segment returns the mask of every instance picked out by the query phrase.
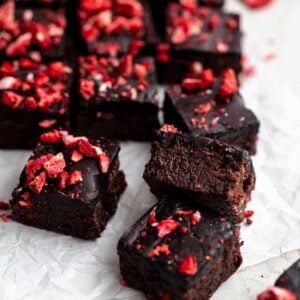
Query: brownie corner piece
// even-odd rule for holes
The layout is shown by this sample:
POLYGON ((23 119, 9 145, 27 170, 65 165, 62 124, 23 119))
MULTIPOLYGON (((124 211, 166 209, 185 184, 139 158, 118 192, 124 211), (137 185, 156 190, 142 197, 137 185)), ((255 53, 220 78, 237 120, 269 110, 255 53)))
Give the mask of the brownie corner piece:
POLYGON ((11 61, 5 60, 0 63, 0 149, 32 149, 35 145, 40 135, 51 128, 69 128, 71 86, 73 81, 73 70, 69 65, 62 61, 57 61, 46 64, 33 61, 26 58, 11 61))
POLYGON ((187 201, 195 201, 208 206, 218 211, 223 215, 231 216, 237 222, 244 220, 244 214, 247 200, 255 186, 255 175, 252 161, 247 151, 241 149, 218 141, 189 134, 178 132, 177 128, 171 125, 164 125, 157 135, 157 139, 153 142, 151 152, 151 158, 145 168, 144 177, 145 181, 149 184, 151 192, 160 197, 169 194, 180 194, 184 195, 187 201))
POLYGON ((180 200, 165 198, 153 207, 125 233, 118 243, 118 250, 121 275, 128 286, 142 291, 151 299, 190 300, 194 299, 203 300, 209 299, 219 286, 238 269, 242 260, 240 252, 239 227, 230 221, 224 218, 214 211, 199 205, 190 204, 181 197, 180 200))
POLYGON ((98 57, 94 55, 84 56, 80 56, 79 60, 80 76, 79 75, 78 101, 79 105, 77 117, 77 130, 79 134, 92 135, 96 133, 109 138, 120 140, 132 140, 145 141, 154 140, 155 132, 160 126, 158 117, 159 109, 159 96, 156 81, 155 65, 152 57, 137 57, 131 53, 127 53, 119 58, 115 57, 98 57))
POLYGON ((256 152, 256 144, 260 127, 260 123, 255 114, 245 106, 243 98, 239 92, 238 80, 235 71, 229 68, 222 71, 221 75, 217 75, 210 69, 202 69, 200 62, 194 62, 190 67, 189 71, 182 79, 181 84, 173 85, 167 89, 164 105, 164 118, 166 123, 174 125, 185 132, 220 140, 225 143, 232 144, 248 151, 253 156, 256 152))
POLYGON ((40 138, 40 143, 36 146, 21 175, 19 184, 12 193, 11 206, 13 219, 23 224, 85 239, 93 239, 98 237, 105 228, 108 221, 115 211, 120 197, 126 187, 124 173, 119 170, 119 163, 118 156, 119 148, 118 144, 103 138, 90 140, 85 137, 75 137, 64 131, 54 130, 43 134, 40 138))

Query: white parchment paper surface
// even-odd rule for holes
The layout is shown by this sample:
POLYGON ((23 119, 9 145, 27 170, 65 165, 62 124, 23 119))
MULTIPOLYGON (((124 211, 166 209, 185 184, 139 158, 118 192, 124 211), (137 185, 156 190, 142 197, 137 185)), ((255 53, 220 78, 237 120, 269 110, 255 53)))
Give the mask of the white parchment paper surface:
MULTIPOLYGON (((250 64, 256 65, 257 75, 244 81, 242 90, 247 106, 255 111, 262 123, 257 155, 254 159, 257 176, 257 185, 250 208, 255 210, 254 221, 251 226, 244 225, 242 229, 242 237, 245 242, 243 249, 244 262, 241 268, 243 273, 245 267, 252 266, 300 247, 300 66, 300 0, 278 0, 274 6, 257 12, 250 11, 234 0, 228 0, 227 9, 242 13, 243 20, 245 52, 250 55, 250 64), (275 52, 277 57, 270 61, 264 58, 275 52)), ((150 145, 141 143, 122 143, 121 163, 129 185, 120 202, 117 213, 109 223, 101 238, 95 241, 86 242, 70 237, 28 227, 12 222, 6 223, 0 222, 0 299, 144 299, 140 292, 121 287, 118 269, 118 259, 116 253, 116 244, 125 229, 144 213, 156 200, 150 193, 142 178, 143 168, 149 157, 150 145)), ((9 199, 11 191, 17 183, 19 175, 30 152, 0 151, 0 198, 9 199)), ((234 296, 234 284, 231 290, 234 296)), ((217 299, 223 298, 218 295, 217 299)))

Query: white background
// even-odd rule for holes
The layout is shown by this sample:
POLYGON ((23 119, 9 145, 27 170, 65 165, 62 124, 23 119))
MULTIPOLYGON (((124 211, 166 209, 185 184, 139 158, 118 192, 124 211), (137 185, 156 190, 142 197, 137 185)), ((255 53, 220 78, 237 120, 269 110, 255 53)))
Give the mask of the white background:
MULTIPOLYGON (((243 226, 242 230, 244 263, 239 271, 220 288, 213 298, 214 300, 255 299, 257 293, 273 283, 277 276, 299 256, 299 251, 289 252, 300 248, 300 128, 300 0, 277 0, 274 6, 258 11, 250 11, 237 0, 228 1, 227 10, 239 12, 243 15, 243 21, 245 53, 249 55, 251 65, 255 65, 257 72, 256 76, 244 80, 242 90, 247 106, 255 111, 262 123, 257 155, 254 159, 257 176, 257 186, 250 208, 255 210, 254 223, 250 226, 243 226), (277 56, 274 60, 266 61, 265 56, 275 51, 277 56)), ((142 293, 121 287, 118 269, 118 259, 116 253, 116 244, 123 231, 147 210, 157 200, 149 193, 147 185, 142 180, 143 167, 149 158, 150 145, 139 143, 127 143, 122 145, 121 158, 122 167, 125 171, 129 186, 122 198, 117 212, 100 239, 88 242, 25 226, 12 222, 6 223, 0 222, 0 299, 7 299, 136 299, 143 299, 142 293)), ((8 199, 30 152, 0 151, 0 195, 3 200, 8 199)))

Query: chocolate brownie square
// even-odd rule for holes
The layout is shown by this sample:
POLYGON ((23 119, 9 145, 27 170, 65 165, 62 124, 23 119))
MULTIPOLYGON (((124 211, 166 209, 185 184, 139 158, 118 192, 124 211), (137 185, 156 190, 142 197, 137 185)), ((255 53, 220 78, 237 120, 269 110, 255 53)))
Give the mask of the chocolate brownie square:
POLYGON ((220 214, 232 217, 237 223, 244 219, 245 208, 247 200, 255 185, 255 175, 252 162, 248 152, 234 146, 229 145, 213 140, 179 132, 173 125, 164 125, 161 130, 157 134, 157 138, 152 145, 150 161, 146 165, 143 177, 150 187, 151 192, 159 197, 170 194, 180 195, 187 201, 200 203, 208 206, 220 212, 220 214))
MULTIPOLYGON (((9 2, 9 12, 4 20, 0 21, 0 59, 13 59, 23 57, 27 57, 38 62, 42 61, 51 61, 65 58, 65 50, 67 46, 65 34, 66 26, 65 9, 19 9, 14 10, 14 5, 9 2)), ((3 13, 3 11, 0 7, 0 17, 3 13)), ((4 8, 4 12, 6 12, 8 8, 4 8)))
POLYGON ((300 300, 300 258, 295 263, 282 274, 277 280, 274 287, 270 288, 265 292, 261 293, 257 298, 257 300, 275 300, 279 299, 290 300, 300 300))
POLYGON ((13 219, 24 224, 85 239, 93 239, 99 237, 109 219, 115 212, 119 198, 126 186, 124 175, 119 169, 119 163, 118 156, 119 148, 117 144, 103 138, 89 141, 86 137, 75 137, 64 131, 54 130, 41 135, 40 142, 29 159, 21 175, 19 184, 12 194, 11 206, 13 219))
POLYGON ((240 16, 236 14, 227 13, 207 7, 195 6, 192 9, 184 4, 172 3, 167 6, 167 15, 165 35, 165 39, 166 44, 158 45, 158 50, 157 59, 162 62, 161 68, 163 75, 163 81, 169 83, 179 82, 188 69, 189 65, 195 61, 201 61, 206 68, 211 67, 215 72, 219 73, 226 67, 232 68, 238 73, 241 69, 241 43, 240 16))
POLYGON ((78 11, 79 20, 79 24, 83 46, 81 50, 82 54, 94 54, 103 56, 112 55, 117 55, 127 53, 130 45, 133 40, 139 39, 143 39, 150 48, 153 48, 158 39, 154 27, 148 5, 145 1, 135 0, 110 0, 104 1, 80 0, 78 11))
POLYGON ((120 58, 112 57, 98 58, 95 56, 79 57, 79 64, 80 73, 79 84, 79 106, 77 116, 77 133, 92 136, 99 134, 113 139, 126 140, 138 140, 145 141, 153 139, 155 130, 159 128, 158 113, 158 98, 157 89, 155 85, 155 68, 153 59, 148 57, 140 58, 136 58, 131 54, 126 54, 120 58))
POLYGON ((59 61, 47 64, 40 64, 25 58, 19 60, 9 61, 5 61, 0 64, 0 148, 5 149, 32 149, 35 145, 41 133, 52 127, 56 127, 69 128, 69 123, 70 88, 72 83, 72 69, 67 65, 59 61))
POLYGON ((154 206, 123 235, 118 244, 118 250, 121 274, 126 284, 130 287, 143 291, 149 299, 204 300, 209 299, 219 286, 238 269, 242 260, 240 252, 239 228, 228 219, 221 218, 219 214, 205 207, 191 204, 182 197, 173 199, 164 199, 154 206))
POLYGON ((239 90, 235 73, 232 69, 227 69, 223 71, 221 76, 215 76, 211 69, 202 70, 198 63, 193 64, 194 72, 183 79, 181 85, 172 85, 167 89, 164 107, 164 112, 165 122, 169 124, 173 124, 181 130, 199 136, 203 136, 220 140, 226 143, 238 146, 248 151, 253 156, 256 152, 256 145, 260 124, 253 112, 245 107, 244 101, 238 90, 239 90))

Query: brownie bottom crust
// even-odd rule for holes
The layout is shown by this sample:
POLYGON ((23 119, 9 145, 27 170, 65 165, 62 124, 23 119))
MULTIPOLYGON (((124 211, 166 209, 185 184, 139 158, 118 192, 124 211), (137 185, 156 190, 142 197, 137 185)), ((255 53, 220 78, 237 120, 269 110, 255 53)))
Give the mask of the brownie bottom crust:
POLYGON ((139 261, 125 253, 119 253, 120 257, 120 268, 121 274, 124 280, 129 287, 140 290, 146 294, 148 299, 153 300, 160 300, 164 299, 173 300, 208 300, 222 283, 228 279, 238 269, 242 262, 242 257, 240 251, 240 243, 237 238, 232 238, 225 248, 222 256, 217 259, 208 273, 187 290, 178 290, 174 289, 166 290, 162 289, 163 284, 159 276, 159 272, 155 272, 155 269, 150 268, 145 265, 143 266, 143 261, 139 261))
POLYGON ((73 205, 65 205, 65 200, 52 202, 52 201, 47 200, 35 202, 34 207, 21 207, 16 200, 11 202, 12 214, 12 218, 16 221, 26 225, 77 237, 84 239, 92 239, 100 237, 101 233, 105 228, 109 220, 116 211, 119 199, 126 187, 125 175, 122 171, 118 171, 108 190, 107 197, 104 201, 97 199, 94 204, 89 207, 82 205, 82 203, 78 203, 73 205))

